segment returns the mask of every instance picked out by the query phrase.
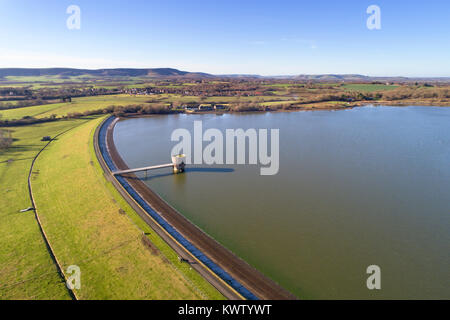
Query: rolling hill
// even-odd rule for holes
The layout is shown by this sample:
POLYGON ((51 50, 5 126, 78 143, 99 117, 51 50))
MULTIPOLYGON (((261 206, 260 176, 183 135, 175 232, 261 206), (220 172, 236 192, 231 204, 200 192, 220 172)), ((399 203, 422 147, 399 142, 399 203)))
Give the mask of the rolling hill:
POLYGON ((103 69, 92 70, 90 69, 58 68, 2 68, 0 71, 0 78, 11 77, 36 77, 40 76, 67 77, 95 77, 99 78, 106 77, 153 77, 157 78, 164 77, 178 77, 182 76, 191 77, 212 77, 214 76, 204 73, 198 73, 182 71, 176 69, 170 68, 135 69, 129 68, 103 69))
POLYGON ((264 76, 248 74, 238 74, 216 75, 200 72, 189 72, 171 68, 150 68, 142 69, 128 68, 98 69, 94 70, 90 69, 62 68, 0 68, 0 81, 9 81, 8 77, 47 77, 63 79, 69 79, 73 77, 84 78, 82 77, 101 79, 141 77, 160 79, 175 78, 196 78, 200 79, 223 78, 258 79, 272 79, 323 82, 368 82, 372 81, 401 82, 422 81, 445 82, 450 82, 450 77, 416 77, 412 78, 402 77, 375 77, 357 74, 338 74, 296 75, 264 76))

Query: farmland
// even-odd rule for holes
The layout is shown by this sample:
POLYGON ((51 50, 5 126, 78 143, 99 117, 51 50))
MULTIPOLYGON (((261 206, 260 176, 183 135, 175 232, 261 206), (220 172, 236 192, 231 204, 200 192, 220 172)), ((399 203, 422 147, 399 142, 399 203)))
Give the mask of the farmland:
POLYGON ((397 85, 393 85, 373 84, 345 84, 341 86, 346 90, 354 91, 371 92, 381 91, 392 90, 393 90, 399 87, 397 85))
POLYGON ((74 102, 58 103, 36 106, 14 109, 4 110, 0 111, 3 119, 20 119, 26 116, 30 116, 40 118, 51 116, 53 114, 60 116, 64 116, 72 112, 83 112, 91 110, 95 110, 105 108, 111 105, 124 106, 130 104, 135 104, 144 103, 150 98, 141 96, 137 97, 131 97, 127 95, 113 95, 109 96, 104 96, 84 97, 72 99, 74 102))
MULTIPOLYGON (((315 109, 333 109, 337 107, 349 107, 367 104, 402 104, 447 105, 449 97, 449 86, 441 83, 433 85, 422 83, 398 83, 394 84, 374 83, 329 83, 292 81, 246 80, 211 81, 207 80, 145 80, 141 78, 131 78, 102 81, 95 79, 88 80, 83 78, 82 86, 78 86, 79 77, 74 77, 72 84, 61 84, 54 87, 36 88, 12 86, 8 88, 3 87, 2 92, 17 95, 21 100, 15 100, 5 95, 4 102, 0 101, 0 118, 4 121, 20 120, 25 118, 48 119, 71 117, 83 115, 111 113, 117 111, 121 114, 128 113, 152 113, 154 108, 167 113, 171 110, 183 111, 186 105, 226 105, 229 111, 269 111, 315 109), (68 101, 62 101, 66 97, 70 97, 70 92, 79 94, 68 101), (43 103, 35 106, 37 99, 41 99, 43 103), (49 95, 53 100, 42 100, 49 95), (23 105, 29 103, 27 107, 20 107, 19 102, 23 105), (25 92, 29 96, 19 96, 25 92), (132 106, 129 111, 123 109, 132 106)), ((38 76, 30 83, 44 85, 48 79, 44 76, 40 81, 38 76)), ((13 78, 21 81, 28 78, 21 79, 13 78)))

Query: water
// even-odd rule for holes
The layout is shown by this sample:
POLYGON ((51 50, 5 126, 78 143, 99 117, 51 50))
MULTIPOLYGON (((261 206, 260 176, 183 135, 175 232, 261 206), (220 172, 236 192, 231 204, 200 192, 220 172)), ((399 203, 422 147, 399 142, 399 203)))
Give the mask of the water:
POLYGON ((179 128, 193 129, 193 120, 202 120, 204 128, 217 128, 224 131, 228 128, 280 128, 280 172, 274 176, 260 176, 259 166, 193 166, 183 175, 172 175, 168 169, 152 172, 144 182, 190 220, 233 252, 301 298, 312 299, 384 299, 450 298, 450 108, 420 107, 364 107, 350 110, 279 113, 207 115, 174 115, 125 120, 118 123, 115 133, 116 146, 130 168, 170 162, 170 152, 175 143, 170 141, 172 130, 179 128), (368 291, 366 270, 369 265, 378 265, 381 269, 381 290, 368 291))

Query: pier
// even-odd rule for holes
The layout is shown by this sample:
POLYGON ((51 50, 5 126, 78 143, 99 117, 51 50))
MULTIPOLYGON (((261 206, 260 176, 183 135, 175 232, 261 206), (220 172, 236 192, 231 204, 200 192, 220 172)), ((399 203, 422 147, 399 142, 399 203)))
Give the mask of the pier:
MULTIPOLYGON (((112 183, 143 220, 181 257, 196 262, 189 264, 191 268, 199 272, 209 283, 220 291, 226 298, 234 300, 239 299, 247 299, 254 300, 258 299, 277 300, 296 299, 296 297, 252 267, 206 234, 172 207, 145 184, 131 174, 131 176, 114 175, 115 179, 111 179, 112 183)), ((113 137, 114 125, 118 118, 110 117, 103 122, 97 129, 94 138, 94 145, 98 159, 106 175, 112 177, 112 172, 124 171, 129 168, 120 156, 115 146, 113 137)))
POLYGON ((150 170, 154 170, 159 169, 172 167, 175 174, 181 173, 185 171, 186 156, 184 155, 175 155, 177 156, 172 156, 172 163, 157 165, 139 168, 123 170, 120 170, 112 172, 113 175, 120 175, 139 172, 146 172, 150 170))

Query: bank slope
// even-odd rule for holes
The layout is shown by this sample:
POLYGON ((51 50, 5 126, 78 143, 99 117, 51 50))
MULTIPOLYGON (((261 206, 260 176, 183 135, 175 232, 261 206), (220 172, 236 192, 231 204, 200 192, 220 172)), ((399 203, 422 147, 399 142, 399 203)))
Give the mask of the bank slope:
POLYGON ((12 146, 6 150, 0 150, 0 241, 1 245, 0 256, 0 300, 13 299, 70 299, 68 292, 47 249, 33 212, 19 213, 21 209, 30 207, 31 203, 28 192, 27 179, 32 160, 46 143, 39 140, 44 136, 52 136, 83 123, 86 120, 71 120, 20 127, 9 128, 15 141, 12 146))
POLYGON ((143 240, 142 230, 128 216, 129 208, 123 207, 121 203, 106 185, 104 179, 101 175, 92 151, 92 133, 102 119, 96 119, 62 136, 48 147, 36 163, 36 170, 40 173, 34 176, 32 182, 34 194, 39 214, 55 253, 64 268, 74 264, 81 268, 81 290, 75 290, 78 297, 82 299, 193 299, 216 298, 221 297, 210 288, 205 289, 186 275, 163 250, 151 241, 143 240))

